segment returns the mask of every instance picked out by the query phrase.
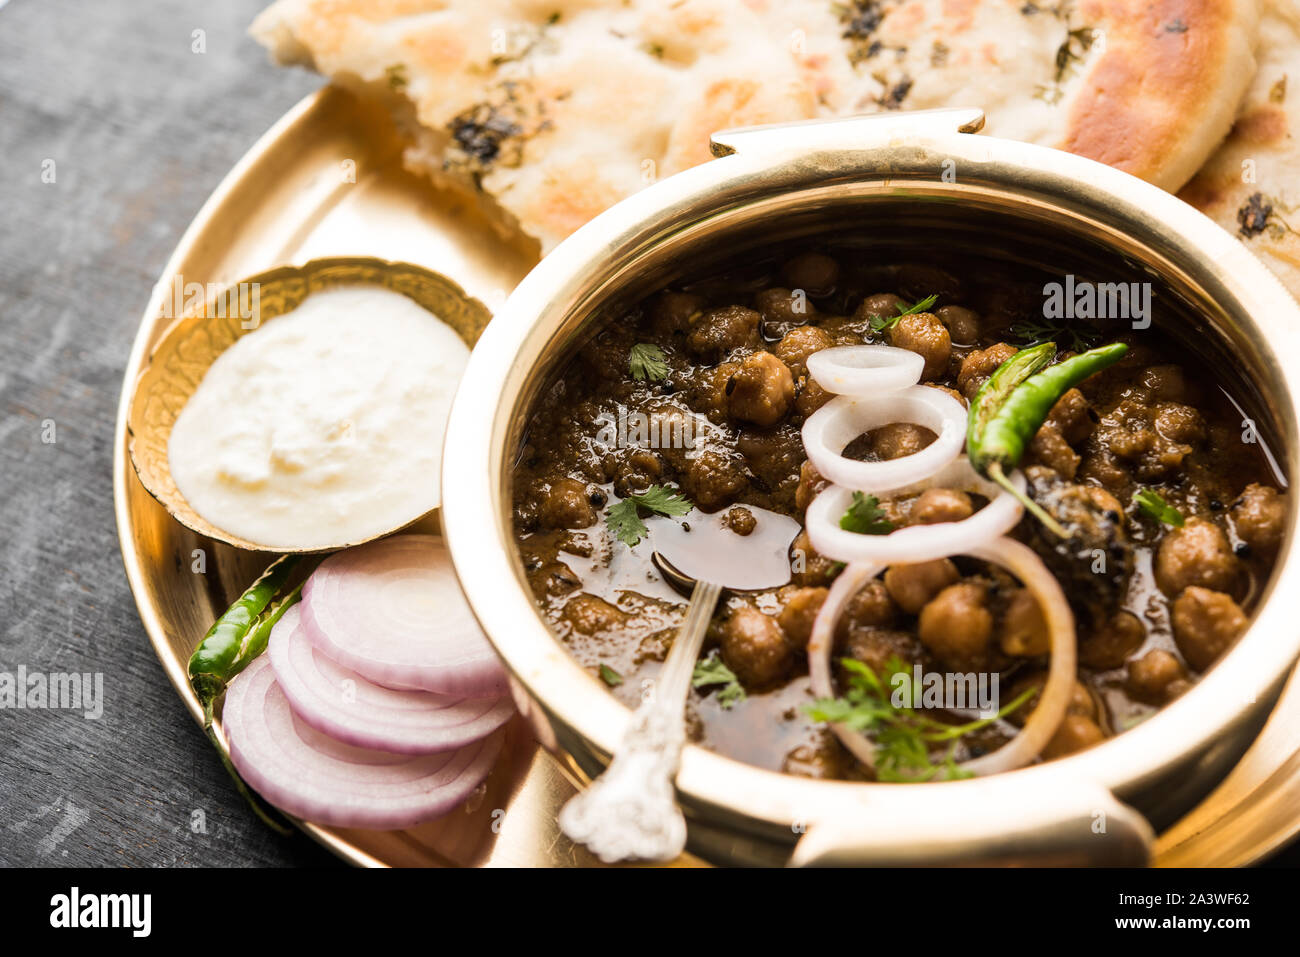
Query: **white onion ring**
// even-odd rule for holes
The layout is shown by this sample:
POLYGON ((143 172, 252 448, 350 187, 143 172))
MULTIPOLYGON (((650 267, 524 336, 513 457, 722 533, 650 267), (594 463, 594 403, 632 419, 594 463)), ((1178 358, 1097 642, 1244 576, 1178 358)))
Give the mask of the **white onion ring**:
POLYGON ((827 391, 837 394, 857 396, 875 396, 885 392, 900 391, 919 382, 924 368, 924 359, 920 354, 900 348, 882 345, 855 345, 827 348, 814 353, 807 358, 806 363, 810 376, 827 391))
MULTIPOLYGON (((1073 690, 1076 661, 1076 643, 1073 617, 1059 584, 1032 550, 1020 543, 1004 537, 961 553, 1003 566, 1013 573, 1037 600, 1047 622, 1050 644, 1050 667, 1037 704, 1021 730, 1012 740, 994 752, 960 763, 962 768, 980 776, 1023 767, 1041 752, 1061 724, 1073 690)), ((812 690, 821 698, 835 697, 831 672, 831 657, 836 623, 851 598, 870 580, 884 570, 886 564, 875 560, 851 563, 836 579, 813 625, 807 649, 812 690)), ((869 768, 875 768, 875 745, 865 734, 832 722, 831 729, 854 756, 869 768)))
POLYGON ((873 398, 840 396, 830 401, 806 420, 801 433, 806 454, 820 475, 836 484, 880 494, 921 481, 955 459, 961 451, 966 431, 967 411, 956 399, 941 390, 925 386, 913 386, 873 398), (864 462, 845 458, 841 452, 853 440, 868 431, 900 421, 924 426, 937 434, 935 441, 915 454, 880 462, 864 462))
MULTIPOLYGON (((851 505, 854 490, 834 485, 822 492, 807 508, 805 526, 812 545, 819 554, 842 562, 871 561, 889 564, 901 562, 915 563, 958 554, 970 553, 972 549, 1006 534, 1018 523, 1023 513, 1023 505, 1007 491, 979 475, 963 454, 933 475, 894 493, 892 497, 918 493, 928 488, 954 488, 984 496, 990 501, 970 517, 960 521, 908 526, 884 535, 863 534, 842 529, 838 522, 851 505)), ((1023 473, 1016 471, 1010 475, 1010 482, 1022 493, 1026 485, 1023 473)))

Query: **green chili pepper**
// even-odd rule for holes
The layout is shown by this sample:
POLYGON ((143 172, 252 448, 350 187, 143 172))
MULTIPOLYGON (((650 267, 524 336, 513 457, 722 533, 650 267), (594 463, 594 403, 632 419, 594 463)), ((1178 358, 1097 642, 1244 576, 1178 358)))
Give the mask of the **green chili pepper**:
POLYGON ((227 684, 247 662, 235 668, 246 639, 264 610, 278 592, 299 560, 299 555, 285 555, 273 562, 251 586, 213 624, 189 660, 188 671, 191 683, 200 699, 205 705, 220 696, 227 684))
POLYGON ((215 702, 225 690, 228 683, 265 649, 271 630, 288 608, 300 599, 301 584, 275 606, 269 614, 263 614, 300 560, 298 555, 285 555, 273 562, 262 574, 211 627, 189 661, 188 670, 191 683, 203 707, 205 734, 213 745, 236 787, 254 812, 263 822, 281 834, 288 835, 294 833, 288 825, 273 818, 243 781, 220 745, 213 725, 215 702))
POLYGON ((993 418, 1016 388, 1029 377, 1047 366, 1056 356, 1057 348, 1054 342, 1047 342, 1020 350, 1000 365, 978 391, 971 405, 968 420, 967 445, 972 464, 978 468, 977 457, 989 421, 993 418))
POLYGON ((1042 371, 1038 371, 1056 352, 1056 344, 1046 343, 1017 353, 1001 365, 979 391, 972 405, 968 423, 967 452, 973 467, 1013 494, 1047 527, 1060 537, 1067 537, 1064 529, 1039 505, 1013 487, 1005 474, 1018 465, 1027 444, 1043 424, 1055 403, 1070 389, 1085 379, 1117 362, 1129 350, 1125 343, 1113 343, 1075 356, 1042 371))

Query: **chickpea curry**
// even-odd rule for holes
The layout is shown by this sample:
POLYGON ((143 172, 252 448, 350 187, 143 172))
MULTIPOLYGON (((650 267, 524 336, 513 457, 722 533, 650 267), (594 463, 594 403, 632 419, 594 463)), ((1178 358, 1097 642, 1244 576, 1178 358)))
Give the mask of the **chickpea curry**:
MULTIPOLYGON (((514 523, 520 556, 541 611, 565 647, 624 703, 635 706, 667 654, 687 603, 653 564, 642 518, 681 521, 693 508, 744 539, 764 510, 790 516, 802 526, 790 547, 791 581, 778 589, 726 592, 715 612, 686 713, 691 739, 729 757, 786 773, 850 780, 916 780, 960 776, 962 764, 998 750, 1021 734, 1047 691, 1055 622, 1023 573, 961 551, 925 561, 881 562, 842 595, 830 633, 831 694, 815 692, 809 641, 838 579, 859 569, 814 547, 809 506, 838 488, 811 463, 803 432, 808 419, 838 399, 809 368, 826 349, 873 346, 914 363, 921 395, 963 410, 984 402, 1017 362, 1060 383, 1010 461, 1029 511, 1016 507, 1006 537, 1050 574, 1072 617, 1071 648, 1077 659, 1051 726, 1028 761, 1051 760, 1092 746, 1138 723, 1191 687, 1243 632, 1280 547, 1290 505, 1260 435, 1213 368, 1153 328, 1085 320, 1044 322, 1042 273, 1001 264, 881 264, 858 249, 833 247, 775 257, 662 291, 599 327, 535 404, 513 476, 514 523), (930 672, 995 675, 1001 707, 978 720, 958 708, 890 705, 889 679, 930 672), (832 731, 846 725, 873 736, 890 760, 872 762, 832 731)), ((839 528, 864 536, 900 535, 921 525, 955 529, 994 506, 999 490, 945 482, 937 480, 893 495, 846 487, 835 508, 839 528)), ((854 463, 886 463, 920 455, 946 438, 907 417, 865 430, 834 453, 854 463)), ((972 464, 984 452, 967 444, 972 464)))

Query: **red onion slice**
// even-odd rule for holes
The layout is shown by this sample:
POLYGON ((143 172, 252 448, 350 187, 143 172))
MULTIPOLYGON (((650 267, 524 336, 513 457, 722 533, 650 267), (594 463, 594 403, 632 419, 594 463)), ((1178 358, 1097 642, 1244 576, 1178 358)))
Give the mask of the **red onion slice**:
MULTIPOLYGON (((963 768, 979 776, 1021 767, 1032 761, 1047 744, 1063 720, 1073 689, 1077 655, 1074 619, 1060 585, 1032 549, 1009 538, 1000 538, 992 543, 968 549, 963 553, 1000 565, 1013 573, 1038 601, 1048 627, 1050 642, 1050 661, 1048 675, 1035 706, 1019 733, 996 751, 962 763, 963 768)), ((832 651, 836 623, 852 597, 887 566, 882 562, 864 561, 850 564, 836 579, 814 623, 807 650, 812 690, 818 697, 835 697, 832 676, 832 651)), ((874 769, 875 745, 865 734, 834 722, 830 727, 849 751, 865 765, 874 769)))
POLYGON ((347 744, 402 754, 425 754, 453 750, 483 738, 504 724, 515 710, 509 697, 465 698, 420 691, 400 691, 379 686, 331 661, 312 645, 299 625, 299 606, 290 607, 272 631, 267 654, 276 679, 296 714, 311 726, 347 744))
POLYGON ((502 695, 507 691, 506 671, 473 617, 454 574, 448 552, 436 536, 404 534, 353 548, 326 558, 308 580, 303 589, 301 626, 308 638, 326 657, 382 686, 403 690, 420 690, 467 697, 502 695))
POLYGON ((446 813, 464 801, 488 775, 503 745, 505 729, 458 750, 413 757, 360 748, 332 739, 295 716, 275 677, 266 656, 257 659, 230 684, 222 713, 233 764, 248 783, 273 805, 297 817, 327 825, 373 829, 403 829, 446 813))

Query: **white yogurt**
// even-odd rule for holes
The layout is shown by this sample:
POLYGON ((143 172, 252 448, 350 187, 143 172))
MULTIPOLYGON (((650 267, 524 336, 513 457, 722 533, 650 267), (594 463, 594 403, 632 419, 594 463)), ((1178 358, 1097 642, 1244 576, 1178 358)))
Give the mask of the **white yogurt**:
POLYGON ((451 401, 469 355, 467 346, 451 328, 407 297, 378 287, 356 286, 317 292, 292 311, 241 337, 214 362, 174 424, 169 443, 170 470, 178 488, 193 509, 213 525, 259 545, 284 548, 311 548, 357 542, 416 519, 440 503, 439 476, 444 432, 451 401))

